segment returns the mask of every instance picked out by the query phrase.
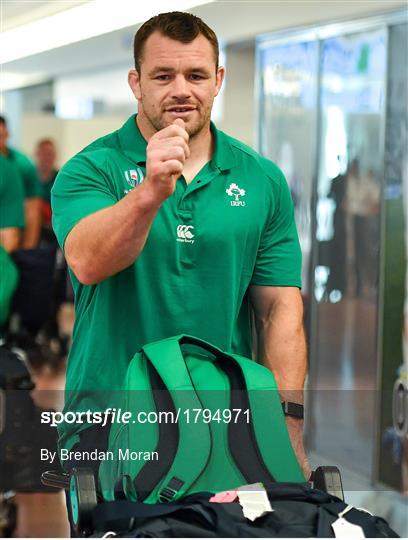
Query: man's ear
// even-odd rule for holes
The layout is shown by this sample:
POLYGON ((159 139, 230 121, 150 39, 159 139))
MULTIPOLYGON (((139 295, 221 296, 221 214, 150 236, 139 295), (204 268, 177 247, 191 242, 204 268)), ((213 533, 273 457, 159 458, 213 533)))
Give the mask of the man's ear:
POLYGON ((137 100, 141 100, 141 96, 140 79, 139 74, 135 69, 134 71, 133 69, 129 71, 128 76, 128 83, 133 93, 137 100))
POLYGON ((221 89, 222 84, 224 79, 225 73, 225 69, 224 67, 220 67, 217 69, 216 80, 216 91, 215 96, 217 96, 221 89))

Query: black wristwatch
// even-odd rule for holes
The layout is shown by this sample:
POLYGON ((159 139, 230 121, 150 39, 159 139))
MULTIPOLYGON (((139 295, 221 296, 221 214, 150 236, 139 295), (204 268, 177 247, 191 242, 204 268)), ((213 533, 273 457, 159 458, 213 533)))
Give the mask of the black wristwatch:
POLYGON ((303 404, 286 401, 282 401, 282 408, 285 415, 288 416, 294 417, 300 419, 304 419, 304 408, 303 404))

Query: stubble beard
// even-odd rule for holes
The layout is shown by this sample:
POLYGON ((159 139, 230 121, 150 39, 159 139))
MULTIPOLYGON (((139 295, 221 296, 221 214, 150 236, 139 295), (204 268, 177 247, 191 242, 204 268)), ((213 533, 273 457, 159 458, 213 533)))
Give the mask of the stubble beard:
MULTIPOLYGON (((186 123, 186 130, 189 135, 190 139, 197 137, 203 130, 205 130, 210 123, 211 111, 211 106, 203 114, 201 109, 197 109, 199 116, 197 120, 192 123, 186 123)), ((158 113, 154 114, 147 111, 143 107, 143 113, 145 117, 149 122, 156 132, 161 130, 167 127, 173 123, 172 121, 168 121, 164 119, 165 111, 158 113)))

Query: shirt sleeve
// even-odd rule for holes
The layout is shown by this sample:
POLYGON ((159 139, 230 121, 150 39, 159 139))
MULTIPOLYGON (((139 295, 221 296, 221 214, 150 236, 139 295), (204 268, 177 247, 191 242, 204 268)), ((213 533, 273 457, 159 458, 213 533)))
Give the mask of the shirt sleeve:
POLYGON ((279 169, 276 177, 279 181, 274 191, 276 200, 272 214, 262 236, 258 250, 256 262, 252 278, 251 285, 275 286, 288 286, 301 287, 301 271, 302 257, 294 215, 294 210, 291 195, 285 177, 279 169))
POLYGON ((0 160, 0 173, 1 177, 0 184, 0 228, 8 228, 13 227, 20 228, 24 228, 25 224, 24 213, 24 196, 22 180, 21 176, 17 168, 6 160, 0 160))
POLYGON ((109 184, 105 175, 87 156, 80 154, 70 160, 61 170, 58 174, 51 192, 52 220, 53 228, 61 248, 63 248, 67 235, 80 220, 98 211, 116 203, 117 199, 109 188, 109 184))

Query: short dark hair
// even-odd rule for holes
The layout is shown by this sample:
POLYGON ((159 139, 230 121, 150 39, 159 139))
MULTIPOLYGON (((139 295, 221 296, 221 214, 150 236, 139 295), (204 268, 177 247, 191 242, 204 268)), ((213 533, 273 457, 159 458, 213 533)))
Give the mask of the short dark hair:
POLYGON ((37 143, 37 148, 42 145, 49 144, 55 146, 55 141, 53 139, 49 138, 41 138, 37 143))
POLYGON ((217 36, 213 30, 205 23, 200 18, 189 13, 174 11, 172 12, 162 13, 151 18, 142 25, 135 34, 134 41, 134 56, 135 68, 140 74, 140 65, 145 43, 150 35, 157 31, 169 38, 184 43, 190 43, 201 34, 210 42, 213 48, 216 68, 218 70, 219 46, 217 36))
POLYGON ((7 122, 5 117, 1 115, 0 116, 0 125, 4 125, 2 126, 7 127, 7 122))

